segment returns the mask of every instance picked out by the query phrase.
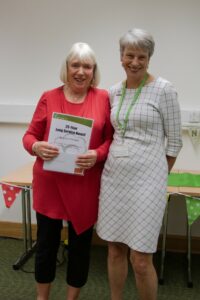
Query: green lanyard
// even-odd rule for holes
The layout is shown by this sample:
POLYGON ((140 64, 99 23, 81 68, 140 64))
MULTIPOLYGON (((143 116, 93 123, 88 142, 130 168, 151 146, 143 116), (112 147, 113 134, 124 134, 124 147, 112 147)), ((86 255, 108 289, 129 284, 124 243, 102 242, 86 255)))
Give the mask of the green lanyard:
POLYGON ((119 114, 125 97, 126 91, 126 82, 123 83, 122 92, 122 94, 119 101, 118 112, 117 110, 116 118, 118 125, 122 133, 122 136, 124 136, 126 131, 127 125, 129 118, 130 113, 132 109, 132 108, 136 102, 137 101, 142 89, 145 84, 146 81, 148 77, 148 75, 146 72, 145 76, 137 89, 131 102, 126 113, 125 118, 123 124, 119 122, 119 114))

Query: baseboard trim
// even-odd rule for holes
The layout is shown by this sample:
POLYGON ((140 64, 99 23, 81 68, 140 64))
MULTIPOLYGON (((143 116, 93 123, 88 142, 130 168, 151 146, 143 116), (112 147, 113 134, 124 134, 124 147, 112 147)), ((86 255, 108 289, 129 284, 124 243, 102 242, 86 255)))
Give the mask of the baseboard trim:
MULTIPOLYGON (((0 237, 4 237, 22 239, 23 237, 23 227, 21 223, 8 222, 0 221, 0 237)), ((106 242, 102 240, 97 236, 96 231, 94 231, 93 238, 93 244, 100 245, 106 245, 106 242)), ((35 240, 36 240, 36 236, 37 226, 36 224, 32 224, 31 226, 32 230, 32 239, 35 240)), ((61 238, 62 240, 66 240, 68 235, 67 233, 67 229, 68 228, 64 227, 61 234, 61 238)))
MULTIPOLYGON (((186 236, 176 235, 167 235, 166 244, 166 251, 172 252, 176 252, 185 253, 187 252, 188 241, 186 236)), ((194 235, 191 239, 191 253, 196 254, 200 254, 200 237, 196 237, 194 235)), ((160 250, 162 246, 162 233, 159 237, 158 246, 158 250, 160 250)))
MULTIPOLYGON (((19 239, 23 237, 23 230, 22 225, 21 223, 7 222, 1 221, 0 224, 0 236, 3 237, 19 238, 19 239)), ((32 226, 32 234, 34 233, 35 235, 35 229, 33 224, 32 226)))
MULTIPOLYGON (((7 237, 21 239, 23 238, 23 228, 21 223, 7 222, 1 221, 0 224, 0 236, 3 237, 7 237)), ((174 235, 167 235, 166 245, 166 249, 167 251, 176 252, 187 252, 187 240, 186 236, 174 235)), ((200 237, 192 237, 191 244, 191 249, 192 253, 200 253, 200 237)), ((93 240, 94 241, 92 241, 94 245, 100 245, 105 246, 107 243, 99 238, 97 235, 95 230, 94 229, 93 240)), ((32 236, 33 240, 36 240, 36 232, 37 226, 36 224, 32 224, 32 236)), ((62 231, 62 235, 61 236, 62 240, 66 240, 67 238, 67 229, 65 226, 62 231)), ((162 235, 160 235, 158 245, 158 249, 161 249, 162 241, 162 235)))

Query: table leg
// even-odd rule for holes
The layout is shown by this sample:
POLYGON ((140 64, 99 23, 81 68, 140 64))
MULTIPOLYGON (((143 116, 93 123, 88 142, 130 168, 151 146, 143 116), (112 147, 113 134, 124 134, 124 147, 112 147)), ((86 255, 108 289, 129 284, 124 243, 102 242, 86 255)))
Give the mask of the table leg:
POLYGON ((189 224, 189 222, 187 222, 187 262, 188 278, 188 287, 192 288, 193 286, 192 278, 191 273, 191 228, 189 224))
POLYGON ((23 189, 22 192, 22 218, 23 230, 23 234, 24 248, 26 252, 28 250, 27 243, 27 217, 26 219, 27 212, 26 197, 27 193, 25 189, 23 189))
POLYGON ((168 222, 168 210, 170 198, 170 194, 166 205, 163 221, 163 235, 162 240, 161 257, 161 265, 160 269, 159 284, 164 284, 164 265, 165 261, 166 247, 167 228, 168 222))
POLYGON ((27 209, 27 236, 28 240, 27 240, 29 248, 29 249, 32 248, 32 233, 31 218, 31 206, 30 191, 26 191, 27 209))
POLYGON ((36 244, 36 242, 33 243, 32 240, 31 220, 31 215, 30 196, 30 189, 23 189, 22 192, 22 215, 23 231, 24 251, 24 252, 17 260, 13 265, 13 269, 15 270, 19 270, 22 265, 32 256, 35 250, 36 244))

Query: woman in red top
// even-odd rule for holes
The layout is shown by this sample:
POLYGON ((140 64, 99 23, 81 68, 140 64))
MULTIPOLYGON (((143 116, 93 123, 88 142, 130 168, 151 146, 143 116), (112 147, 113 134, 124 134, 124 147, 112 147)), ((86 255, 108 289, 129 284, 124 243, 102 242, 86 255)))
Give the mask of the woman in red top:
POLYGON ((47 300, 49 296, 50 286, 55 277, 57 251, 59 246, 63 219, 68 221, 68 240, 69 244, 67 274, 67 300, 77 299, 81 288, 87 280, 89 265, 89 257, 93 226, 97 219, 98 201, 101 173, 111 143, 113 131, 110 121, 110 109, 107 91, 95 88, 99 82, 99 71, 93 50, 86 43, 76 43, 72 47, 62 67, 60 78, 65 85, 43 93, 38 103, 31 122, 23 138, 24 147, 31 154, 37 157, 33 170, 33 207, 36 211, 37 221, 37 246, 35 264, 35 278, 37 282, 37 300, 47 300), (89 149, 86 153, 77 157, 76 163, 78 167, 84 169, 84 176, 48 171, 43 170, 43 162, 51 160, 59 154, 59 148, 47 142, 53 112, 63 113, 94 119, 89 149))

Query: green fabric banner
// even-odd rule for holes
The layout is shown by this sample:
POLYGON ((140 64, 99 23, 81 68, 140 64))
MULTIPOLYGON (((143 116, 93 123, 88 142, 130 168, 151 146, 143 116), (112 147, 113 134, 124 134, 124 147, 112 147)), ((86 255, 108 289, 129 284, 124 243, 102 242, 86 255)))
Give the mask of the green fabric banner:
POLYGON ((170 173, 168 177, 168 186, 175 186, 180 187, 178 186, 187 187, 200 187, 200 174, 182 173, 170 173))
POLYGON ((200 199, 195 199, 191 197, 186 196, 186 204, 187 210, 188 222, 190 226, 191 226, 196 219, 200 216, 200 199))

